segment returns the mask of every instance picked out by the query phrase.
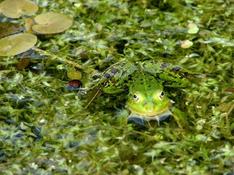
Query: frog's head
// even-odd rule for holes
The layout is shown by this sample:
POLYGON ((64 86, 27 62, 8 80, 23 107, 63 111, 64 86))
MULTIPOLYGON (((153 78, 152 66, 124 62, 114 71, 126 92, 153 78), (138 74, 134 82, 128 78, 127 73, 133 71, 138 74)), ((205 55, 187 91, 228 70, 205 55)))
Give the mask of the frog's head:
POLYGON ((132 113, 143 116, 150 117, 156 116, 161 114, 169 110, 170 104, 170 99, 166 97, 163 88, 162 84, 158 81, 152 75, 144 74, 140 74, 131 81, 129 85, 129 96, 127 102, 127 107, 132 113))

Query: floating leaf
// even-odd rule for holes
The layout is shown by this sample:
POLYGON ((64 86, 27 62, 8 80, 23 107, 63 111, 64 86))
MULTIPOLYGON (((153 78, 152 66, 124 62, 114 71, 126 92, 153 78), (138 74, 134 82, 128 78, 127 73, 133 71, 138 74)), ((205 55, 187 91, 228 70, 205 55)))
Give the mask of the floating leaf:
POLYGON ((22 34, 17 34, 2 38, 1 40, 0 38, 0 56, 11 56, 19 54, 24 52, 28 50, 33 47, 36 43, 37 42, 37 38, 35 35, 27 33, 20 33, 22 34))
POLYGON ((77 80, 81 80, 82 76, 81 72, 80 71, 75 69, 76 68, 69 68, 69 70, 67 72, 67 77, 71 80, 75 80, 73 79, 77 80))
POLYGON ((186 31, 190 34, 196 34, 199 30, 198 26, 194 23, 189 23, 188 26, 188 31, 186 31))
POLYGON ((32 1, 26 0, 4 0, 0 5, 0 12, 4 15, 11 18, 18 18, 22 16, 23 15, 32 15, 37 12, 38 8, 38 6, 34 3, 32 1))
POLYGON ((183 40, 185 41, 181 41, 181 48, 185 48, 183 49, 190 48, 193 44, 194 43, 188 40, 183 40))
POLYGON ((14 34, 23 30, 23 27, 18 24, 8 23, 0 23, 0 38, 5 37, 9 35, 10 35, 14 34))
POLYGON ((48 13, 41 14, 37 16, 36 16, 34 20, 35 20, 36 24, 32 26, 33 31, 40 34, 54 34, 63 32, 69 28, 72 24, 73 23, 73 19, 66 15, 52 12, 48 12, 48 13))

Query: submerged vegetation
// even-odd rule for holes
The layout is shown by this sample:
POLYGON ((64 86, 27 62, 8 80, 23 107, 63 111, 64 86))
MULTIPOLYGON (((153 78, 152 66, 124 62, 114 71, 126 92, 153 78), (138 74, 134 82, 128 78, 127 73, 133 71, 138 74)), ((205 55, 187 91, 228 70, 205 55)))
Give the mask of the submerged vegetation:
MULTIPOLYGON (((39 6, 37 14, 56 13, 64 14, 73 18, 73 25, 63 33, 48 36, 38 35, 37 45, 29 51, 15 56, 10 56, 16 54, 5 54, 0 59, 0 174, 48 174, 119 174, 123 175, 132 174, 222 174, 229 175, 234 173, 234 112, 234 82, 233 55, 234 51, 233 30, 234 7, 232 0, 157 0, 98 0, 66 0, 55 1, 36 0, 32 1, 39 6), (125 72, 131 76, 134 65, 144 65, 143 70, 154 74, 165 79, 164 85, 170 99, 174 101, 174 106, 179 109, 185 123, 185 127, 180 127, 176 121, 172 119, 159 125, 153 125, 146 129, 138 129, 127 123, 128 110, 124 108, 128 95, 128 89, 117 94, 113 93, 104 93, 110 83, 117 83, 112 81, 105 81, 109 70, 117 69, 125 72), (176 73, 165 72, 158 69, 162 63, 174 65, 174 72, 178 72, 178 78, 176 73), (186 80, 186 86, 170 87, 169 81, 179 78, 186 80), (91 98, 92 103, 85 107, 91 98), (89 89, 95 89, 94 93, 89 89)), ((0 23, 13 23, 19 25, 24 24, 24 19, 16 19, 8 18, 1 15, 0 23)), ((121 75, 117 79, 121 86, 131 81, 127 78, 121 75)), ((9 31, 8 36, 15 33, 9 31)), ((22 32, 17 28, 16 33, 22 32)), ((4 38, 7 34, 0 34, 4 38)))

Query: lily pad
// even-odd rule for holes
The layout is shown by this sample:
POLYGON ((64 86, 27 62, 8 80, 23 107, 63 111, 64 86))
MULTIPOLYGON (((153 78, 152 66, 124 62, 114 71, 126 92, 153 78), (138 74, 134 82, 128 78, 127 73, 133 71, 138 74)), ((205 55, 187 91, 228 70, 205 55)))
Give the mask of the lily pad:
POLYGON ((42 14, 41 14, 35 17, 35 19, 34 19, 36 24, 32 26, 32 30, 37 33, 42 34, 54 34, 63 32, 69 28, 72 24, 73 23, 73 19, 68 16, 67 16, 63 14, 51 12, 46 13, 42 14))
POLYGON ((23 15, 32 15, 37 12, 38 8, 38 6, 34 3, 32 1, 26 0, 4 0, 0 5, 0 12, 4 15, 10 18, 18 18, 22 16, 23 15))
POLYGON ((36 43, 37 42, 37 38, 35 35, 27 33, 22 33, 20 34, 10 35, 10 36, 0 39, 0 56, 11 56, 19 54, 24 52, 28 50, 33 47, 36 43))

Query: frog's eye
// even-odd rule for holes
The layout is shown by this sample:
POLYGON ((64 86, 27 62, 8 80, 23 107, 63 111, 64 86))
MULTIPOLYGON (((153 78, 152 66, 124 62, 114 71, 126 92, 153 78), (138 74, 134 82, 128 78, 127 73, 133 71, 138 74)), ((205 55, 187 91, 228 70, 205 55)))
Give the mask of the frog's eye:
POLYGON ((140 103, 141 102, 145 99, 144 98, 143 94, 142 94, 139 92, 132 92, 134 93, 130 93, 130 98, 132 102, 140 103))
POLYGON ((135 92, 137 93, 133 93, 131 96, 132 100, 136 102, 141 102, 143 99, 143 97, 141 93, 135 92))
POLYGON ((133 96, 133 100, 135 101, 139 101, 139 96, 135 94, 133 96))
POLYGON ((164 92, 162 91, 159 96, 160 99, 163 99, 164 95, 164 92))

